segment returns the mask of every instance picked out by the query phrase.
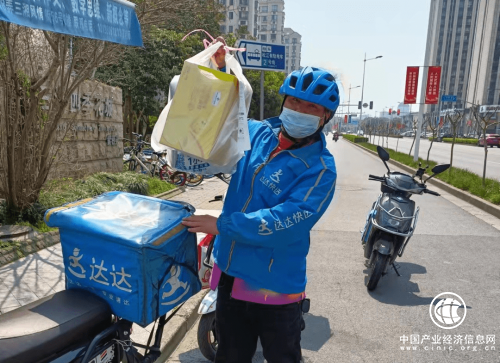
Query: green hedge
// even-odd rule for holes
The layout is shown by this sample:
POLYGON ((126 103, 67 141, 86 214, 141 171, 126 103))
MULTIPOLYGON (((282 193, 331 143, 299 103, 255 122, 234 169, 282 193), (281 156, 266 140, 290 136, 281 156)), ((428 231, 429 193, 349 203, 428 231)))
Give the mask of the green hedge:
MULTIPOLYGON (((456 138, 455 141, 456 144, 470 144, 475 145, 479 142, 478 141, 477 139, 470 139, 460 138, 456 138)), ((453 142, 453 138, 444 138, 443 137, 442 142, 451 143, 453 142)), ((434 138, 430 137, 429 140, 430 141, 434 138)), ((437 137, 436 140, 434 141, 437 141, 437 137)))
MULTIPOLYGON (((500 182, 492 179, 486 178, 485 183, 485 187, 482 186, 482 177, 467 170, 453 167, 447 171, 435 177, 462 190, 467 191, 474 195, 498 205, 500 205, 500 182)), ((397 152, 391 149, 386 148, 390 155, 390 158, 413 168, 416 170, 418 167, 418 162, 413 162, 413 156, 407 155, 409 154, 397 152)), ((361 143, 362 146, 376 152, 377 145, 366 143, 361 143)), ((437 163, 433 161, 429 160, 429 166, 428 173, 431 173, 431 170, 437 163)), ((426 160, 419 158, 419 160, 423 165, 427 165, 426 160)))
POLYGON ((342 136, 352 142, 357 143, 359 143, 368 142, 368 138, 359 136, 357 135, 345 134, 342 136))

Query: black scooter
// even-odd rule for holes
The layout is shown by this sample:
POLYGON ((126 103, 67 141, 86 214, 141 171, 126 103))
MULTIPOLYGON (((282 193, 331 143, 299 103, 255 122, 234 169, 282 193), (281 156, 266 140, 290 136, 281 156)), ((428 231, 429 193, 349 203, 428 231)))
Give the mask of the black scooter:
POLYGON ((449 164, 437 165, 432 169, 433 174, 423 181, 423 176, 428 167, 422 168, 421 163, 415 174, 411 176, 400 172, 391 171, 385 162, 389 160, 389 153, 381 147, 377 146, 378 155, 388 170, 387 174, 381 177, 369 174, 369 180, 381 183, 381 193, 373 205, 367 217, 361 240, 364 251, 364 256, 367 260, 365 265, 370 269, 366 286, 368 290, 374 290, 383 274, 387 273, 388 266, 392 266, 400 277, 397 267, 394 263, 397 257, 402 257, 406 247, 415 230, 418 218, 419 210, 414 201, 410 199, 413 194, 421 195, 425 193, 437 196, 441 195, 428 189, 425 183, 434 176, 447 170, 450 166, 449 164), (417 176, 421 181, 414 180, 417 176))
MULTIPOLYGON (((132 332, 132 322, 114 316, 106 301, 95 295, 86 291, 77 289, 64 290, 4 314, 0 315, 0 362, 5 363, 114 363, 122 362, 135 363, 146 363, 155 362, 160 355, 160 344, 165 324, 174 316, 180 305, 176 309, 168 318, 164 315, 159 318, 153 345, 149 347, 131 341, 130 336, 132 332), (146 349, 145 355, 139 354, 137 347, 146 349)), ((153 330, 149 338, 148 346, 152 338, 153 330)))

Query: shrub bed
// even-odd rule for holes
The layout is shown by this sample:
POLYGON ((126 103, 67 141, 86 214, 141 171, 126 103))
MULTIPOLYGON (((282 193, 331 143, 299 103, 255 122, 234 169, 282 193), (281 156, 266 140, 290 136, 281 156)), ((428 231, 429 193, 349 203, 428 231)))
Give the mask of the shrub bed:
MULTIPOLYGON (((455 141, 456 144, 469 144, 476 145, 478 142, 478 140, 476 139, 456 138, 455 141)), ((442 142, 451 143, 453 142, 453 138, 444 138, 443 137, 442 142)), ((434 141, 438 141, 439 139, 440 138, 435 138, 430 137, 428 141, 432 141, 434 139, 434 141)))
POLYGON ((359 136, 357 135, 344 134, 343 137, 355 143, 360 143, 367 142, 368 140, 368 138, 359 136))

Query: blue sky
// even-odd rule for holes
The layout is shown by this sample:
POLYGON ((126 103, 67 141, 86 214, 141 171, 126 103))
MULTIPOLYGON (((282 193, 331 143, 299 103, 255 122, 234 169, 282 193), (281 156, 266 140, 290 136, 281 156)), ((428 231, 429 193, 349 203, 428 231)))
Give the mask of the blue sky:
MULTIPOLYGON (((285 27, 290 27, 302 35, 302 53, 301 66, 311 65, 325 67, 337 73, 345 89, 345 103, 347 103, 349 83, 354 87, 362 84, 364 53, 369 59, 382 54, 383 58, 366 62, 364 94, 364 102, 374 101, 374 109, 371 113, 383 111, 384 107, 396 107, 399 101, 403 101, 406 72, 406 67, 423 65, 424 61, 430 3, 429 0, 285 0, 285 27)), ((351 104, 356 104, 361 98, 361 88, 351 89, 351 104)), ((412 105, 412 111, 416 111, 418 106, 412 105)))

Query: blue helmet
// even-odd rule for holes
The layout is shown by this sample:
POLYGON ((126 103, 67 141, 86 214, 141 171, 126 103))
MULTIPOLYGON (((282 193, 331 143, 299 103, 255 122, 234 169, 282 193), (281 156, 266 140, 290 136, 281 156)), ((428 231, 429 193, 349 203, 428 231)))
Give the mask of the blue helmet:
POLYGON ((292 72, 285 80, 279 91, 280 94, 295 97, 310 102, 321 105, 334 113, 339 105, 339 90, 334 77, 331 73, 321 68, 310 67, 306 67, 302 69, 292 72))

